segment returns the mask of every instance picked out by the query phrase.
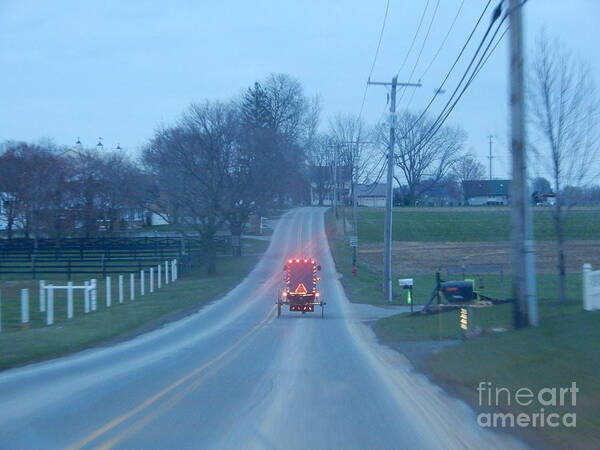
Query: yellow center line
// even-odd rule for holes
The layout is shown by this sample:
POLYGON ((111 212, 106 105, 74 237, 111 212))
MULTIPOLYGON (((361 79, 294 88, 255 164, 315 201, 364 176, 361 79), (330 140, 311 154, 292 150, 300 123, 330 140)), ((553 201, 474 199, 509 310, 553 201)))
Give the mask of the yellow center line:
MULTIPOLYGON (((207 369, 212 365, 222 360, 229 354, 242 345, 243 342, 274 318, 275 305, 268 312, 265 318, 254 327, 231 346, 216 357, 182 377, 156 394, 146 400, 136 407, 114 419, 75 443, 66 448, 66 450, 76 450, 80 449, 116 427, 132 417, 143 411, 174 390, 195 376, 207 369)), ((206 378, 204 375, 201 380, 206 378)))

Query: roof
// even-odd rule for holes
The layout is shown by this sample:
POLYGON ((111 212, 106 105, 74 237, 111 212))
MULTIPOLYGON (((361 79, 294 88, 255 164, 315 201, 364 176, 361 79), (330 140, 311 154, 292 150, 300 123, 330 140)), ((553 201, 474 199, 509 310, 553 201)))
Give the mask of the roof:
POLYGON ((356 187, 356 193, 357 197, 386 197, 386 185, 382 183, 378 184, 358 184, 356 187))
POLYGON ((510 184, 510 180, 467 180, 462 182, 465 195, 465 198, 468 198, 482 196, 509 196, 510 184))

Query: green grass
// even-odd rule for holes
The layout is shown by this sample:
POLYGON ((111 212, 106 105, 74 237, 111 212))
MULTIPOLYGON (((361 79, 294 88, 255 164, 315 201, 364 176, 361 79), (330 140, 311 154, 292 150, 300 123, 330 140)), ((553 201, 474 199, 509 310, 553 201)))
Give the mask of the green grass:
MULTIPOLYGON (((510 226, 509 210, 505 208, 395 208, 393 215, 394 224, 393 239, 397 241, 498 241, 509 240, 510 226)), ((589 240, 600 239, 600 208, 581 208, 570 211, 566 224, 566 239, 589 240)), ((363 242, 378 242, 382 240, 384 225, 384 211, 380 209, 364 208, 359 211, 359 239, 363 242)), ((548 208, 534 208, 534 231, 536 240, 555 240, 555 234, 552 221, 551 212, 548 208)))
MULTIPOLYGON (((389 341, 406 340, 429 340, 460 339, 464 335, 459 325, 459 312, 455 309, 440 314, 420 315, 400 314, 381 319, 375 323, 374 328, 377 334, 381 339, 389 341)), ((548 318, 579 312, 582 308, 581 294, 581 274, 567 274, 567 287, 571 296, 568 302, 562 304, 556 301, 557 283, 557 277, 550 274, 538 274, 537 279, 540 317, 542 321, 548 318)), ((485 330, 495 327, 512 328, 512 304, 501 304, 488 307, 468 307, 469 323, 469 329, 479 327, 485 330)), ((419 310, 429 297, 435 284, 435 275, 419 275, 414 277, 415 283, 414 297, 415 303, 415 310, 419 310)), ((504 287, 497 275, 487 275, 484 279, 484 288, 478 290, 483 294, 493 298, 507 298, 501 294, 507 291, 511 281, 509 276, 505 276, 504 287)))
MULTIPOLYGON (((329 243, 336 266, 338 272, 342 274, 341 282, 348 297, 352 302, 372 304, 382 304, 383 296, 381 273, 375 271, 367 264, 358 259, 357 262, 357 275, 352 275, 352 250, 344 239, 341 231, 337 230, 334 216, 330 210, 325 214, 326 230, 329 243)), ((393 286, 393 292, 394 304, 406 304, 403 295, 405 295, 398 286, 393 286)))
MULTIPOLYGON (((431 357, 430 366, 434 373, 445 380, 460 385, 470 401, 478 402, 476 388, 481 381, 490 381, 495 386, 506 386, 513 392, 524 386, 535 392, 547 387, 569 387, 575 381, 580 391, 577 397, 577 429, 561 427, 553 428, 546 427, 538 429, 545 440, 559 448, 598 448, 600 444, 600 384, 597 377, 600 372, 600 353, 597 348, 600 341, 600 312, 590 313, 580 311, 569 314, 558 314, 552 317, 544 316, 540 327, 489 335, 447 348, 431 357)), ((529 407, 503 403, 499 406, 504 410, 514 412, 539 412, 540 405, 536 403, 529 407)), ((569 412, 564 408, 545 407, 546 412, 569 412)))
MULTIPOLYGON (((129 301, 128 289, 123 305, 117 303, 116 294, 113 294, 113 307, 106 308, 102 282, 99 286, 98 311, 84 315, 82 300, 76 296, 75 319, 66 320, 66 300, 57 295, 55 299, 55 315, 56 323, 52 326, 43 326, 44 315, 38 312, 37 289, 31 293, 30 308, 32 322, 31 329, 19 331, 19 299, 17 290, 24 285, 16 282, 4 285, 2 307, 3 331, 0 335, 0 370, 30 362, 53 357, 90 347, 100 342, 125 335, 136 329, 152 323, 165 315, 203 304, 224 294, 240 282, 256 264, 258 257, 254 256, 219 259, 218 274, 210 277, 205 276, 203 270, 199 270, 163 287, 160 291, 141 297, 137 291, 135 301, 129 301)), ((32 288, 37 286, 30 282, 32 288)))
MULTIPOLYGON (((454 392, 477 406, 477 387, 480 382, 491 381, 495 387, 508 387, 513 394, 520 388, 530 388, 534 393, 543 388, 569 387, 574 380, 580 389, 577 399, 577 428, 546 427, 535 430, 544 443, 559 448, 600 448, 600 384, 597 377, 600 372, 600 312, 588 313, 582 311, 581 274, 571 273, 567 275, 568 303, 557 302, 557 277, 553 274, 537 274, 537 285, 541 323, 539 327, 517 330, 512 329, 512 304, 506 304, 480 308, 469 308, 469 322, 471 330, 477 326, 486 331, 499 327, 508 328, 506 332, 489 332, 479 337, 462 341, 459 345, 444 347, 439 352, 429 356, 427 366, 433 375, 454 387, 454 392)), ((402 209, 395 212, 394 239, 419 241, 488 241, 508 239, 508 210, 476 208, 472 210, 430 210, 402 209)), ((442 314, 430 315, 400 314, 379 320, 373 326, 378 336, 387 342, 401 341, 461 339, 464 335, 459 326, 459 311, 453 310, 442 314)), ((382 304, 381 276, 362 261, 358 261, 358 277, 351 277, 351 251, 329 213, 326 218, 328 236, 338 271, 344 275, 341 281, 352 302, 382 304)), ((566 233, 570 239, 596 239, 600 238, 599 211, 590 209, 573 211, 566 233)), ((364 241, 380 242, 383 228, 381 211, 362 210, 359 236, 364 241)), ((510 287, 510 276, 501 277, 497 274, 484 275, 482 293, 491 297, 507 297, 510 287)), ((435 274, 407 276, 415 280, 414 297, 415 306, 420 306, 428 299, 435 284, 435 274)), ((553 239, 553 233, 547 210, 536 212, 536 238, 553 239)), ((517 413, 539 412, 540 404, 517 408, 513 405, 500 404, 501 410, 517 413)), ((394 285, 396 302, 402 303, 402 291, 394 285)), ((554 408, 545 406, 546 414, 554 412, 554 408)), ((558 409, 557 413, 572 412, 558 409)))

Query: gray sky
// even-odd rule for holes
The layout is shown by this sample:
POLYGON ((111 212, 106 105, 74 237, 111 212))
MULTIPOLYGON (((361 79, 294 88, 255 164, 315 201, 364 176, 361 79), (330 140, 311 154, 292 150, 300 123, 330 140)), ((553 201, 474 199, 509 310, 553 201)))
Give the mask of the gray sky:
MULTIPOLYGON (((0 139, 36 140, 44 137, 69 146, 80 136, 84 144, 94 146, 101 135, 107 147, 121 146, 135 152, 159 123, 169 123, 191 102, 206 99, 226 99, 273 71, 293 74, 304 84, 307 95, 320 94, 323 106, 323 123, 336 112, 358 113, 367 76, 371 64, 385 8, 385 0, 227 1, 73 1, 0 0, 0 139)), ((451 116, 448 123, 461 124, 469 134, 468 146, 486 163, 487 135, 496 135, 495 175, 506 175, 509 164, 506 151, 507 95, 507 49, 503 42, 451 116)), ((529 0, 525 9, 527 40, 529 46, 543 26, 576 54, 587 59, 595 74, 600 70, 599 41, 600 0, 529 0)), ((400 69, 427 0, 391 1, 385 35, 372 79, 388 80, 400 69)), ((409 107, 422 109, 454 60, 486 2, 482 0, 466 0, 446 46, 425 76, 409 107)), ((462 0, 442 0, 413 79, 417 80, 434 56, 462 0)), ((371 123, 381 117, 386 101, 386 89, 379 87, 369 89, 364 116, 371 123)), ((399 76, 399 82, 408 80, 437 0, 431 1, 413 50, 399 76)), ((447 86, 454 87, 462 70, 457 70, 447 86)), ((442 95, 431 111, 438 112, 445 101, 442 95)), ((408 106, 409 92, 399 102, 399 109, 408 106)))

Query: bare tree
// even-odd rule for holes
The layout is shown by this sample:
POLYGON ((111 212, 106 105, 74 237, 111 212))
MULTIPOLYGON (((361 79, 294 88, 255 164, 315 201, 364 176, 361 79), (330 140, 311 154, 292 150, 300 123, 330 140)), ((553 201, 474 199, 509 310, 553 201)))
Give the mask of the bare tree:
POLYGON ((460 193, 461 201, 465 201, 463 189, 463 182, 469 180, 481 180, 485 175, 485 166, 480 162, 470 153, 467 153, 458 157, 452 166, 450 173, 457 182, 459 191, 460 193))
POLYGON ((309 150, 308 156, 308 160, 310 175, 310 180, 313 186, 313 190, 317 197, 318 205, 323 206, 326 194, 330 193, 333 186, 333 149, 327 136, 322 135, 315 138, 309 150))
POLYGON ((160 190, 156 201, 161 203, 164 210, 177 212, 171 215, 177 219, 175 225, 183 229, 193 230, 201 236, 207 258, 207 271, 209 275, 216 272, 216 252, 215 235, 227 220, 233 196, 232 186, 235 182, 234 172, 237 149, 237 121, 235 108, 231 104, 206 102, 202 104, 193 104, 183 115, 179 122, 174 126, 157 130, 153 138, 143 153, 144 162, 155 178, 160 190))
POLYGON ((329 133, 332 141, 339 150, 338 159, 338 165, 344 169, 349 171, 350 185, 350 195, 353 196, 358 180, 364 176, 368 162, 366 157, 369 146, 362 142, 366 135, 364 122, 359 117, 348 114, 338 114, 329 122, 329 133))
MULTIPOLYGON (((400 170, 400 174, 395 176, 396 181, 402 189, 409 205, 414 205, 419 197, 437 185, 448 173, 458 158, 466 139, 466 133, 462 128, 454 126, 443 126, 434 134, 430 133, 433 124, 432 120, 425 116, 418 120, 418 115, 407 111, 399 115, 396 128, 397 138, 394 153, 394 163, 400 170)), ((387 148, 389 138, 388 133, 389 125, 384 123, 378 125, 376 132, 377 138, 383 148, 387 148)))
POLYGON ((557 42, 550 42, 543 33, 539 38, 529 83, 531 120, 533 125, 535 153, 539 161, 546 164, 556 199, 553 211, 553 219, 557 242, 557 268, 559 276, 559 299, 566 302, 565 257, 564 245, 565 237, 565 224, 570 206, 565 187, 581 186, 590 180, 596 159, 598 152, 598 113, 600 105, 591 73, 586 65, 579 62, 557 42))

